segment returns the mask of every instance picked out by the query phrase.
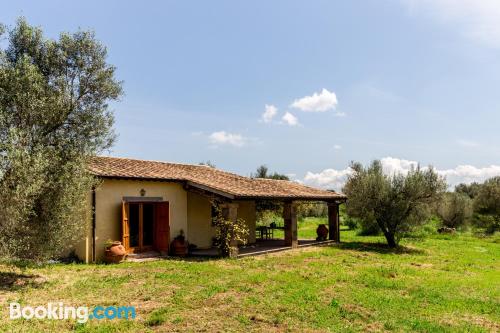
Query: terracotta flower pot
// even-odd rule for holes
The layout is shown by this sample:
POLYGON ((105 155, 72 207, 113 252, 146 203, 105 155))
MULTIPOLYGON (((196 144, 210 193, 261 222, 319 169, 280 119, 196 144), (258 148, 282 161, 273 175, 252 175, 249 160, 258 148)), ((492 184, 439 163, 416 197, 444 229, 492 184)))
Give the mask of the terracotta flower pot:
POLYGON ((174 239, 171 244, 172 254, 176 256, 180 256, 182 257, 187 255, 188 251, 188 245, 186 241, 184 240, 178 239, 174 239))
POLYGON ((328 236, 328 228, 323 224, 319 224, 316 231, 317 233, 317 239, 315 239, 319 241, 323 241, 327 240, 328 236))
POLYGON ((126 251, 122 244, 118 241, 114 241, 110 246, 105 249, 105 258, 106 262, 111 263, 118 263, 124 260, 127 255, 126 251))

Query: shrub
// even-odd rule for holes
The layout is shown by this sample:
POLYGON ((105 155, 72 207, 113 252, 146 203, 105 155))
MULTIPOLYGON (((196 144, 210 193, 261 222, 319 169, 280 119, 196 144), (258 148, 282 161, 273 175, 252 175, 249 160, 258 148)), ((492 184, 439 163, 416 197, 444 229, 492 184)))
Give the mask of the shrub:
POLYGON ((359 220, 355 218, 348 215, 345 215, 341 220, 341 224, 347 226, 350 230, 354 230, 358 228, 359 224, 359 220))
POLYGON ((215 242, 222 256, 231 256, 233 250, 234 242, 240 242, 246 245, 247 238, 249 231, 245 221, 239 218, 234 221, 229 220, 224 216, 223 211, 219 204, 214 202, 213 205, 216 213, 212 220, 212 224, 215 228, 215 242))
POLYGON ((474 208, 475 212, 482 214, 500 215, 500 177, 494 177, 484 182, 481 186, 474 201, 474 208))
POLYGON ((500 231, 500 216, 498 215, 486 214, 475 214, 473 220, 473 224, 477 227, 484 229, 485 233, 492 234, 496 232, 496 231, 500 231))
POLYGON ((301 202, 297 207, 297 217, 302 220, 307 217, 325 217, 327 216, 328 208, 326 203, 324 202, 301 202))
POLYGON ((445 193, 442 198, 438 203, 436 209, 436 215, 442 220, 442 224, 447 227, 452 228, 457 228, 463 226, 468 222, 472 215, 472 201, 467 195, 460 193, 453 192, 445 193))

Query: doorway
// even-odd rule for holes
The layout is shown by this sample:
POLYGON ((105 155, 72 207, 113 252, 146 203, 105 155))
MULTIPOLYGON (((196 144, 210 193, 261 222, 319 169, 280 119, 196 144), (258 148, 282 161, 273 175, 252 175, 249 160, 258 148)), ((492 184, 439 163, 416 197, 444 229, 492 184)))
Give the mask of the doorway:
POLYGON ((168 202, 123 202, 122 207, 122 243, 128 253, 137 253, 155 250, 161 252, 168 253, 169 237, 169 207, 168 202))
POLYGON ((154 203, 129 203, 129 240, 130 238, 129 250, 131 253, 138 252, 151 251, 153 247, 154 213, 154 203))

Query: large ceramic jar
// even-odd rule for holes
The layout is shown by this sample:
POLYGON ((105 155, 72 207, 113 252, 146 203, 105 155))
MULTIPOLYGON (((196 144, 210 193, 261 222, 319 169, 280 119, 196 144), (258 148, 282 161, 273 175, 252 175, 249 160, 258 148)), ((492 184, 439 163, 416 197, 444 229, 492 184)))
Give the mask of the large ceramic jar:
POLYGON ((319 224, 316 231, 317 233, 317 240, 319 241, 323 241, 327 240, 328 236, 328 229, 325 224, 319 224))
POLYGON ((121 243, 120 241, 114 241, 112 244, 105 249, 105 258, 106 262, 111 263, 118 263, 124 260, 127 254, 125 249, 121 243))

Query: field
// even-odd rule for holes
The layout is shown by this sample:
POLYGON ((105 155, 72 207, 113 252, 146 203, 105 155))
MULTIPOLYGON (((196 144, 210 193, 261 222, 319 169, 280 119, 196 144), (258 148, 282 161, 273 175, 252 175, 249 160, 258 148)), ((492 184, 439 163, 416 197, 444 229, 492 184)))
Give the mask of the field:
MULTIPOLYGON (((500 331, 500 241, 498 236, 482 238, 466 234, 404 239, 401 249, 390 250, 384 246, 382 237, 357 237, 354 231, 342 230, 342 243, 334 246, 309 248, 235 260, 166 260, 142 263, 127 263, 116 265, 96 265, 62 264, 22 268, 0 263, 0 330, 36 332, 43 331, 115 332, 140 331, 290 331, 311 332, 334 331, 362 331, 481 332, 500 331), (137 307, 138 317, 134 320, 91 320, 81 325, 74 321, 36 320, 9 320, 8 315, 8 303, 14 301, 33 306, 62 301, 67 305, 132 305, 137 307)), ((299 226, 300 237, 313 237, 316 224, 323 221, 318 219, 308 219, 299 226)))

